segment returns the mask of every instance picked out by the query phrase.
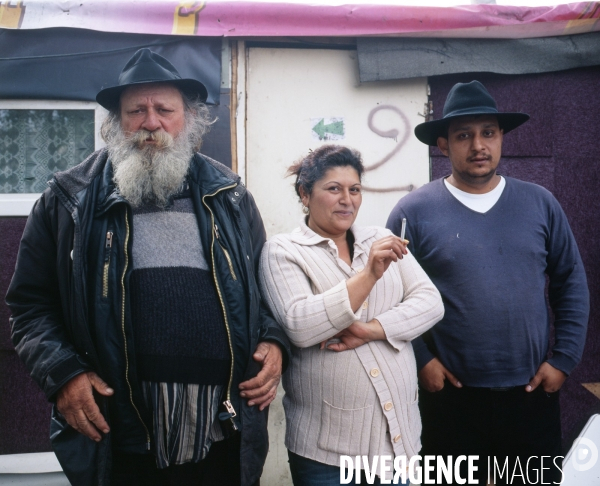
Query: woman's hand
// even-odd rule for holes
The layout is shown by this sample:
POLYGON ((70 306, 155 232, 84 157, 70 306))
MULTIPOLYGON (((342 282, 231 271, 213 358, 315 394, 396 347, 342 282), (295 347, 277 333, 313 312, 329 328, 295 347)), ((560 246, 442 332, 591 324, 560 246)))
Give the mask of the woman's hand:
POLYGON ((403 240, 396 236, 390 235, 374 242, 370 249, 367 263, 364 270, 347 280, 347 287, 352 311, 356 312, 367 298, 373 288, 377 282, 383 275, 391 263, 403 258, 403 255, 408 253, 406 247, 409 241, 403 240))
POLYGON ((328 341, 321 342, 320 349, 327 349, 338 352, 354 349, 369 342, 377 340, 386 340, 386 335, 381 325, 376 318, 366 323, 358 321, 353 322, 350 326, 330 339, 339 339, 339 342, 327 344, 328 341))
POLYGON ((408 241, 400 238, 394 235, 390 235, 374 242, 370 249, 368 261, 365 267, 364 271, 371 275, 375 280, 379 280, 387 269, 391 263, 403 258, 403 255, 408 253, 407 248, 408 241))

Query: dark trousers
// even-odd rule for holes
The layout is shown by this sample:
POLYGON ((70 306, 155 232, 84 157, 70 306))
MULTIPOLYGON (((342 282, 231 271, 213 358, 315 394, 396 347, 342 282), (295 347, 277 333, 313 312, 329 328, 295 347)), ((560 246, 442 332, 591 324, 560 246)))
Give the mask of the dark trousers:
MULTIPOLYGON (((201 461, 197 463, 188 463, 180 465, 172 465, 165 469, 158 469, 154 455, 150 454, 123 454, 113 451, 113 462, 111 486, 236 486, 240 484, 240 437, 238 433, 236 436, 226 440, 213 443, 207 456, 201 461)), ((259 485, 258 480, 255 486, 259 485)))
MULTIPOLYGON (((421 455, 449 456, 454 460, 461 455, 478 455, 479 459, 474 464, 479 468, 475 476, 480 485, 485 485, 489 475, 496 485, 512 484, 519 485, 560 483, 562 465, 559 393, 545 393, 541 387, 527 394, 522 386, 506 389, 495 389, 464 387, 459 389, 446 382, 444 389, 434 394, 421 389, 419 404, 423 423, 421 455)), ((461 478, 467 478, 467 461, 461 463, 461 478)), ((438 484, 455 484, 456 477, 451 481, 445 481, 443 474, 438 484)), ((431 477, 437 479, 437 470, 431 477)))

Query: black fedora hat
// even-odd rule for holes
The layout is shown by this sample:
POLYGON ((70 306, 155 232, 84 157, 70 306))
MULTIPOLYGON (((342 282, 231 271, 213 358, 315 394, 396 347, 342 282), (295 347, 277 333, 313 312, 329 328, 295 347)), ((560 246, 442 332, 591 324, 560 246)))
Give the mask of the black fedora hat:
POLYGON ((174 85, 186 94, 199 97, 202 102, 206 101, 208 93, 204 84, 194 79, 182 79, 175 67, 165 58, 147 48, 142 48, 136 52, 124 67, 119 77, 119 85, 103 89, 96 95, 96 100, 100 105, 109 110, 117 107, 122 92, 129 86, 150 83, 167 82, 174 85))
POLYGON ((485 115, 493 115, 497 117, 500 128, 506 133, 521 125, 529 119, 529 115, 524 113, 499 112, 495 101, 485 87, 477 80, 467 83, 458 83, 453 86, 448 95, 443 110, 443 117, 440 119, 422 123, 416 126, 414 130, 415 136, 422 142, 431 146, 436 146, 438 137, 447 137, 447 129, 451 120, 462 116, 485 115))

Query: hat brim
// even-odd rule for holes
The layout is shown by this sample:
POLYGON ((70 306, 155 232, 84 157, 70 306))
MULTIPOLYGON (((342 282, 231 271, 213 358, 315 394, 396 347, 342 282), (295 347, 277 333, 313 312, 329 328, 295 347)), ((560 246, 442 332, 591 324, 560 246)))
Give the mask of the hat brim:
POLYGON ((163 81, 151 80, 106 88, 100 91, 96 97, 96 101, 102 106, 109 111, 119 106, 120 96, 125 89, 131 86, 154 83, 166 83, 174 85, 187 95, 193 97, 197 96, 201 102, 206 102, 208 95, 207 89, 203 83, 193 79, 176 79, 163 81))
POLYGON ((415 136, 423 143, 430 146, 437 146, 437 139, 440 137, 446 138, 448 126, 453 119, 466 116, 489 115, 496 116, 500 127, 506 134, 529 120, 530 116, 524 113, 487 113, 465 113, 440 119, 422 123, 416 126, 414 130, 415 136))

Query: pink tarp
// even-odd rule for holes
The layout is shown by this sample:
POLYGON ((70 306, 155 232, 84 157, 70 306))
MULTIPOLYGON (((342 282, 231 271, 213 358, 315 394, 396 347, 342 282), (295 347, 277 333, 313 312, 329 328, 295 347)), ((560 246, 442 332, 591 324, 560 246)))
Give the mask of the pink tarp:
POLYGON ((287 3, 184 1, 173 1, 41 0, 0 1, 0 28, 31 29, 54 27, 70 27, 112 32, 214 36, 253 37, 284 36, 383 36, 501 38, 522 38, 567 35, 600 30, 600 2, 583 2, 547 7, 523 7, 492 5, 471 5, 456 7, 430 7, 362 4, 330 5, 287 3))

